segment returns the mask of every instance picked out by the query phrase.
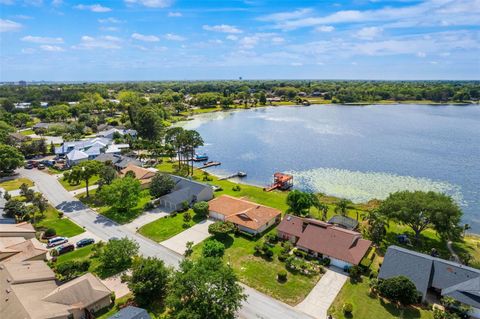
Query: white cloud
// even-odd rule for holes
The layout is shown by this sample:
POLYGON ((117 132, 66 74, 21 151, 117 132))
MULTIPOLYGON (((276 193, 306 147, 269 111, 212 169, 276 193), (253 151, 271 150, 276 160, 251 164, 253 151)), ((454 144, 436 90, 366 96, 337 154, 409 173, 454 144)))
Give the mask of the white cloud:
POLYGON ((59 6, 63 4, 63 0, 52 0, 51 5, 54 6, 59 6))
POLYGON ((238 40, 238 36, 234 35, 231 34, 231 35, 226 36, 226 38, 227 40, 236 41, 238 40))
POLYGON ((95 49, 120 49, 122 44, 123 40, 117 37, 111 36, 93 37, 85 35, 81 37, 81 42, 77 45, 72 47, 75 49, 88 49, 86 50, 95 49))
POLYGON ((169 12, 168 15, 168 17, 181 17, 183 16, 181 12, 169 12))
POLYGON ((130 36, 134 39, 139 41, 150 42, 156 42, 160 41, 160 38, 154 35, 147 35, 136 33, 134 33, 130 36))
POLYGON ((108 23, 117 24, 122 23, 122 21, 118 19, 113 17, 108 17, 110 18, 98 19, 98 22, 104 24, 108 23))
POLYGON ((59 37, 54 38, 50 37, 46 37, 34 36, 29 35, 22 38, 20 39, 25 42, 44 44, 57 44, 62 43, 64 42, 63 38, 59 37))
POLYGON ((185 41, 186 39, 185 37, 178 35, 170 33, 164 35, 165 39, 172 41, 185 41))
POLYGON ((22 26, 20 23, 15 22, 11 20, 0 19, 0 32, 9 32, 21 30, 22 26))
POLYGON ((371 40, 378 37, 382 34, 383 30, 382 28, 378 27, 365 27, 356 32, 355 36, 358 38, 367 40, 371 40))
POLYGON ((108 26, 102 26, 99 28, 101 31, 114 32, 120 31, 118 27, 108 26))
POLYGON ((273 37, 271 40, 272 43, 275 44, 281 44, 285 42, 285 39, 282 37, 280 37, 276 36, 277 37, 273 37))
POLYGON ((319 26, 315 28, 315 31, 320 32, 331 32, 335 30, 336 29, 332 26, 326 25, 322 25, 324 26, 319 26))
POLYGON ((36 52, 36 50, 32 48, 23 48, 21 51, 21 53, 26 54, 32 54, 36 52))
POLYGON ((427 56, 428 55, 424 52, 421 51, 416 53, 417 57, 423 58, 427 56))
POLYGON ((15 15, 15 18, 19 19, 28 20, 32 19, 32 17, 31 16, 19 14, 20 15, 15 15))
POLYGON ((223 24, 221 25, 216 25, 212 26, 208 25, 203 25, 203 29, 209 31, 220 32, 224 33, 239 34, 243 32, 243 31, 234 26, 223 24))
POLYGON ((258 20, 263 21, 273 21, 280 22, 286 20, 296 19, 301 18, 311 13, 312 13, 312 9, 304 8, 306 9, 302 9, 296 10, 292 12, 282 12, 271 14, 264 16, 258 18, 258 20))
POLYGON ((112 11, 112 9, 107 7, 105 7, 99 4, 87 5, 81 4, 74 7, 75 8, 81 10, 88 10, 92 12, 101 13, 108 12, 112 11))
POLYGON ((255 47, 258 43, 260 39, 260 37, 256 36, 245 36, 247 37, 243 37, 239 42, 242 48, 247 49, 251 49, 255 47))
POLYGON ((163 8, 168 7, 173 4, 173 0, 125 0, 126 5, 131 5, 135 4, 142 5, 146 7, 157 8, 163 8))
POLYGON ((61 47, 53 45, 41 45, 40 47, 43 51, 54 52, 61 52, 66 51, 61 47))

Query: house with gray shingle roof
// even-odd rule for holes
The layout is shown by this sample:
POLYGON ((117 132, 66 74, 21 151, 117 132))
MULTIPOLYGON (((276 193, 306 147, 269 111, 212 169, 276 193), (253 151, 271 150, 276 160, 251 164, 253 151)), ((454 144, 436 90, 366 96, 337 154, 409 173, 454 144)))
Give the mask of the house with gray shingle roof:
POLYGON ((380 269, 379 279, 386 279, 398 276, 404 276, 410 279, 415 285, 424 300, 429 292, 438 294, 438 297, 443 296, 448 296, 470 306, 474 309, 471 315, 476 318, 480 318, 480 270, 460 264, 413 251, 396 246, 390 246, 387 250, 383 263, 380 269))
POLYGON ((107 319, 151 319, 151 318, 147 311, 144 309, 132 306, 129 306, 122 309, 118 312, 107 319))
POLYGON ((178 176, 170 175, 173 180, 175 184, 174 189, 170 193, 163 196, 159 198, 160 205, 166 208, 171 210, 178 211, 183 208, 183 203, 186 202, 190 205, 196 202, 205 201, 210 201, 213 197, 213 188, 209 185, 201 183, 191 180, 184 178, 178 176))

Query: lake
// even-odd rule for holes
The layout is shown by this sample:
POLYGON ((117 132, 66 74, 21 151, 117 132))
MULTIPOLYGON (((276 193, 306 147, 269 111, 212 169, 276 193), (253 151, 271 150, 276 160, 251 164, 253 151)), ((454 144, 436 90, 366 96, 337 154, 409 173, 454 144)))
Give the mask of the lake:
POLYGON ((184 128, 198 130, 206 143, 198 152, 206 152, 212 160, 223 162, 221 166, 208 169, 212 174, 227 175, 243 170, 249 174, 242 182, 264 186, 271 183, 273 173, 278 171, 293 173, 295 188, 320 192, 330 195, 348 198, 355 202, 364 202, 373 198, 384 199, 389 193, 399 190, 431 190, 448 193, 460 204, 464 212, 464 222, 470 224, 475 232, 480 233, 480 105, 461 106, 447 105, 373 105, 367 106, 314 105, 307 107, 296 106, 288 107, 271 107, 196 115, 193 120, 181 124, 184 128))

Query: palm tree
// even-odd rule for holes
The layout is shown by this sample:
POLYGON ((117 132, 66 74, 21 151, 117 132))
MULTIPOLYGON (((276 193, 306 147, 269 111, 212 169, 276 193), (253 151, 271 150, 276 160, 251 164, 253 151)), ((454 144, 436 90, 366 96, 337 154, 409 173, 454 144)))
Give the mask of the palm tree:
POLYGON ((326 222, 328 210, 328 205, 325 204, 320 201, 318 195, 316 194, 310 193, 310 198, 313 208, 314 206, 317 210, 322 212, 322 220, 326 222))
POLYGON ((342 199, 339 200, 336 205, 335 210, 336 213, 340 212, 342 216, 346 216, 348 207, 350 203, 350 201, 342 198, 342 199))

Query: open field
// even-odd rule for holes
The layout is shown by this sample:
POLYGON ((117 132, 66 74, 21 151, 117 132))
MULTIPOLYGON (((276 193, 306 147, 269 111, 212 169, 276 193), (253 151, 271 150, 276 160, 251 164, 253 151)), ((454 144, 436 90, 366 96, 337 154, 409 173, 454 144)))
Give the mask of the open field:
POLYGON ((49 228, 55 229, 58 236, 71 237, 80 234, 84 232, 83 228, 79 226, 66 217, 60 218, 58 216, 58 211, 53 207, 50 204, 43 217, 38 213, 36 215, 37 222, 34 224, 37 229, 45 230, 49 228))
POLYGON ((2 188, 6 190, 7 191, 18 190, 23 183, 27 184, 28 187, 32 187, 34 184, 32 181, 26 178, 16 178, 18 179, 14 179, 6 181, 0 183, 0 188, 2 188))

